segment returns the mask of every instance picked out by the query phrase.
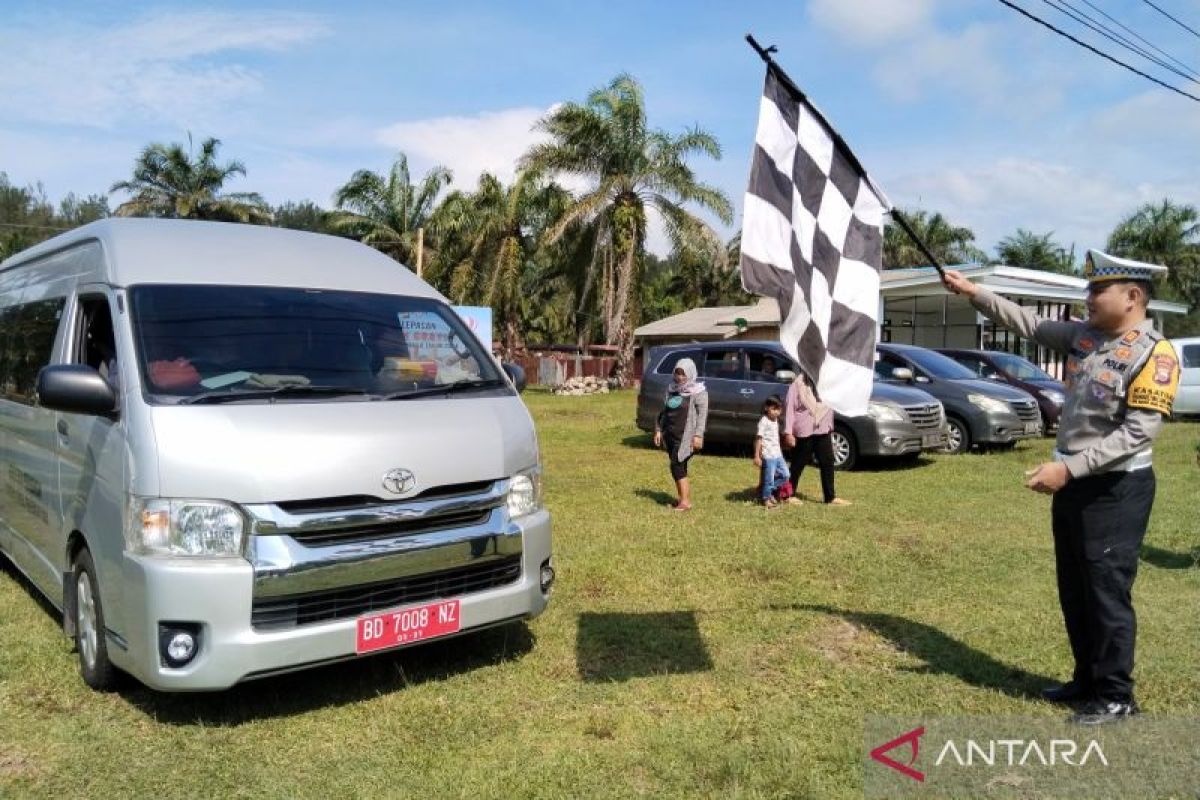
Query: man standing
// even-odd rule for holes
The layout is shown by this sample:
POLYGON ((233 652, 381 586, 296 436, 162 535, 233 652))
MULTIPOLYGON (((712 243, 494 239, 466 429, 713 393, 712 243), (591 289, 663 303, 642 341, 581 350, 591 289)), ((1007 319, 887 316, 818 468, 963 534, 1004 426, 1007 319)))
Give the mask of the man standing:
POLYGON ((1067 356, 1065 383, 1067 390, 1053 460, 1027 473, 1027 488, 1052 495, 1052 518, 1059 599, 1075 664, 1073 677, 1068 683, 1043 690, 1045 700, 1082 705, 1072 720, 1093 725, 1116 721, 1137 713, 1132 677, 1136 627, 1131 591, 1155 492, 1151 445, 1171 409, 1181 370, 1173 348, 1152 325, 1146 314, 1156 273, 1165 273, 1167 268, 1088 251, 1086 262, 1088 322, 1058 321, 1041 317, 969 281, 959 272, 947 270, 943 279, 948 290, 964 295, 988 318, 1067 356))

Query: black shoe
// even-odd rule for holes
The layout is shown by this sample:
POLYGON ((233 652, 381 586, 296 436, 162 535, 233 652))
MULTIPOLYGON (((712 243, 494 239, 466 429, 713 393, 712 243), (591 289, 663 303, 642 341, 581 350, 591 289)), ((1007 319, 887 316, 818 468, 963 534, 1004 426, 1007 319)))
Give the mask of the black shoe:
POLYGON ((1127 701, 1096 700, 1087 704, 1071 717, 1070 721, 1076 724, 1094 726, 1123 721, 1141 712, 1135 701, 1131 699, 1127 701))
POLYGON ((1046 687, 1041 690, 1041 697, 1048 702, 1066 704, 1079 703, 1091 700, 1094 696, 1091 689, 1073 680, 1065 684, 1046 687))

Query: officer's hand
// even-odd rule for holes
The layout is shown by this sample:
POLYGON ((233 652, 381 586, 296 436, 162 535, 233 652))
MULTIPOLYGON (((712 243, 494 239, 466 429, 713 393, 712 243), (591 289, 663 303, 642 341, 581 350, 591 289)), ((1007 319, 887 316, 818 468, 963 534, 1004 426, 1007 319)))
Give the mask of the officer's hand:
POLYGON ((954 293, 963 295, 969 298, 974 296, 979 290, 978 286, 963 276, 961 272, 954 270, 945 270, 942 281, 946 289, 954 293))
POLYGON ((1025 473, 1027 479, 1025 486, 1039 493, 1052 494, 1063 488, 1070 479, 1070 474, 1065 464, 1058 462, 1047 462, 1025 473))

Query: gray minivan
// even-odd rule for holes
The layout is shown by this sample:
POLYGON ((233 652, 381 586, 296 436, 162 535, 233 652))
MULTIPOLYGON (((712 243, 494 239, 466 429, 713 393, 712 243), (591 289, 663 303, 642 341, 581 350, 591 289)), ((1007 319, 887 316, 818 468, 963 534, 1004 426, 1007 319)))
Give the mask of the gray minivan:
POLYGON ((246 680, 535 616, 546 607, 552 581, 550 517, 542 505, 539 450, 532 420, 518 394, 518 373, 506 375, 438 292, 386 256, 346 239, 265 227, 173 220, 111 219, 61 235, 0 263, 0 550, 63 614, 64 629, 76 640, 83 679, 94 688, 109 688, 121 670, 160 690, 212 690, 246 680))
MULTIPOLYGON (((652 348, 647 355, 638 402, 636 423, 641 430, 652 431, 676 362, 685 356, 694 360, 710 395, 706 440, 716 443, 752 444, 764 399, 773 395, 784 397, 798 368, 778 341, 733 341, 684 344, 652 348)), ((861 457, 917 456, 921 451, 941 449, 946 441, 945 416, 940 402, 921 390, 877 382, 873 384, 868 413, 854 418, 837 414, 832 439, 836 468, 853 470, 861 457)))

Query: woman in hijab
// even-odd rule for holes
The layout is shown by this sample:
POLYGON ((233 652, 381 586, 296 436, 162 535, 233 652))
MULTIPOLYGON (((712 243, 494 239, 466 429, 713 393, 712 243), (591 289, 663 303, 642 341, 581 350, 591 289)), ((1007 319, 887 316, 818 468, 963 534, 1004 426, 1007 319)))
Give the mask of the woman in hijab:
POLYGON ((798 495, 800 476, 805 466, 810 463, 815 450, 820 471, 824 503, 834 505, 849 505, 849 501, 836 497, 834 485, 834 458, 831 435, 834 422, 833 410, 819 400, 811 383, 803 372, 798 372, 788 391, 785 403, 785 446, 793 447, 791 471, 793 485, 798 495))
POLYGON ((671 476, 675 481, 679 498, 673 507, 678 511, 687 511, 692 507, 687 464, 694 452, 701 449, 707 420, 708 398, 704 384, 697 381, 697 367, 689 357, 678 360, 673 372, 673 383, 668 387, 664 400, 664 407, 657 416, 654 443, 656 447, 665 447, 668 452, 671 476))

